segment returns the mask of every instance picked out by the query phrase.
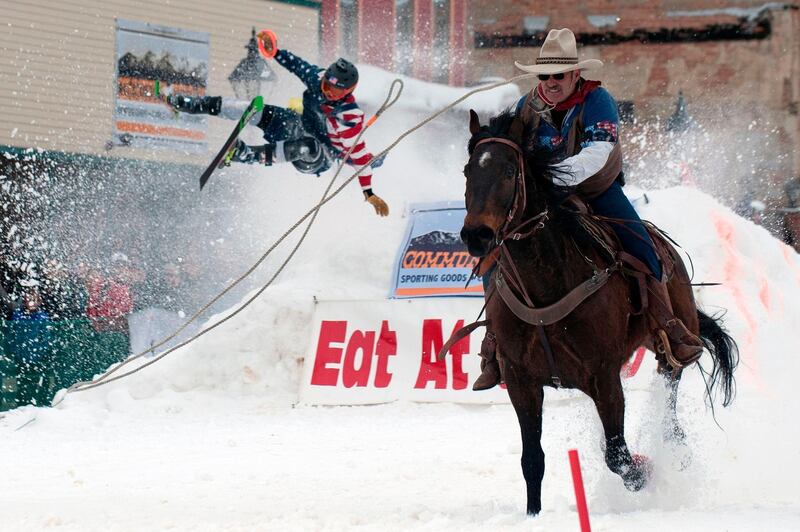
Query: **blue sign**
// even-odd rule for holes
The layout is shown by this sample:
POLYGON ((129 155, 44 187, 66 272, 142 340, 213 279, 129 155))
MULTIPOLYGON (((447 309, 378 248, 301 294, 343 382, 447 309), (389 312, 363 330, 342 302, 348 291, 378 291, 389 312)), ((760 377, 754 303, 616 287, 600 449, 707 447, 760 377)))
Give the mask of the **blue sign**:
POLYGON ((411 204, 409 225, 395 264, 391 297, 400 298, 443 296, 472 296, 483 297, 483 288, 481 280, 471 275, 478 259, 470 256, 460 237, 460 232, 466 212, 463 202, 454 202, 411 204))

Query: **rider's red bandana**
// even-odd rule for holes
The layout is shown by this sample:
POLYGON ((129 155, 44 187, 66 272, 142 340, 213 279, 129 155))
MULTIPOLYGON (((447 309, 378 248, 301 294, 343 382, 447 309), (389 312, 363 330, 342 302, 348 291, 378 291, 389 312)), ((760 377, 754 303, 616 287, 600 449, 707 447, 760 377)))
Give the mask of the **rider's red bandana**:
POLYGON ((537 87, 537 92, 539 96, 549 107, 553 107, 557 111, 561 111, 569 109, 583 102, 588 94, 593 90, 601 85, 601 81, 587 80, 581 78, 575 91, 564 101, 558 104, 554 104, 545 97, 542 84, 541 82, 537 87))

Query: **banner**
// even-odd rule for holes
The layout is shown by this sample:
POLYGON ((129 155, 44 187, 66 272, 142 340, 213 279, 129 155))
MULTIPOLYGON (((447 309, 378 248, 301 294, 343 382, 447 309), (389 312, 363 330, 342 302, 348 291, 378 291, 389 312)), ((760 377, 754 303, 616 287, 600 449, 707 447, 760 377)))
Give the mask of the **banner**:
POLYGON ((480 358, 477 354, 485 331, 481 329, 454 345, 443 360, 436 359, 438 352, 454 331, 475 320, 483 304, 483 299, 463 298, 434 298, 409 300, 320 302, 316 304, 312 336, 305 362, 300 394, 301 401, 308 404, 337 405, 382 403, 400 400, 427 402, 488 403, 509 403, 506 391, 501 387, 474 393, 470 387, 480 374, 480 358))
MULTIPOLYGON (((304 371, 300 389, 300 402, 314 405, 350 405, 373 404, 397 401, 472 403, 493 404, 510 402, 503 386, 480 392, 472 392, 472 385, 480 374, 480 358, 478 354, 485 330, 480 328, 453 346, 442 361, 438 360, 437 353, 453 332, 476 319, 484 300, 473 298, 429 298, 379 301, 324 301, 316 303, 312 327, 313 332, 304 362, 304 371)), ((622 368, 622 379, 630 379, 640 372, 644 361, 647 368, 644 373, 654 374, 656 362, 641 347, 622 368)), ((569 396, 580 392, 563 390, 558 393, 569 396)), ((640 385, 649 386, 649 380, 640 380, 640 385)))
POLYGON ((116 51, 117 71, 114 118, 114 143, 121 145, 131 145, 139 147, 154 147, 194 152, 206 152, 207 119, 203 116, 183 113, 177 116, 155 96, 155 81, 170 85, 175 93, 190 95, 204 95, 207 85, 209 50, 209 34, 125 20, 117 20, 116 39, 116 51))
POLYGON ((480 278, 474 278, 467 284, 477 260, 470 256, 460 237, 460 232, 466 212, 462 202, 440 202, 429 204, 413 204, 410 208, 410 218, 407 231, 395 264, 391 297, 404 298, 439 296, 472 296, 483 297, 483 288, 480 278))

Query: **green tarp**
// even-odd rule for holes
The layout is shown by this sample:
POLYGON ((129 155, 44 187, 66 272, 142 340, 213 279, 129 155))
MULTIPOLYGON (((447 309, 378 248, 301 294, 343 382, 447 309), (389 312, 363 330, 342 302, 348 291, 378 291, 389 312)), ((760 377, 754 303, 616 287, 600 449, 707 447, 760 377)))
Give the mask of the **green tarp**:
POLYGON ((24 323, 0 320, 0 411, 34 402, 38 405, 48 405, 56 392, 79 381, 90 380, 94 375, 102 373, 111 365, 125 359, 129 354, 129 339, 126 334, 118 332, 97 332, 91 326, 88 319, 52 321, 47 334, 49 349, 33 363, 27 361, 24 352, 25 342, 18 337, 27 333, 24 323))

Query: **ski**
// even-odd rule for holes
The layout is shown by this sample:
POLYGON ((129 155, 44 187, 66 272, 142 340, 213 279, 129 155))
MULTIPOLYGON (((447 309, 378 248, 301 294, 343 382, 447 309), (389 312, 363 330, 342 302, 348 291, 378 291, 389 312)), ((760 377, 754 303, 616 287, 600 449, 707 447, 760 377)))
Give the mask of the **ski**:
POLYGON ((263 111, 263 96, 256 96, 251 102, 241 117, 228 139, 203 173, 199 179, 201 191, 217 167, 218 168, 229 165, 233 154, 233 147, 240 133, 256 113, 263 111))

